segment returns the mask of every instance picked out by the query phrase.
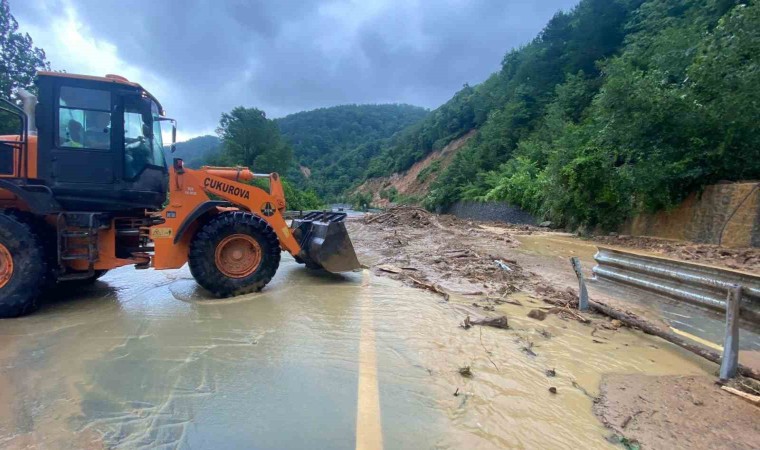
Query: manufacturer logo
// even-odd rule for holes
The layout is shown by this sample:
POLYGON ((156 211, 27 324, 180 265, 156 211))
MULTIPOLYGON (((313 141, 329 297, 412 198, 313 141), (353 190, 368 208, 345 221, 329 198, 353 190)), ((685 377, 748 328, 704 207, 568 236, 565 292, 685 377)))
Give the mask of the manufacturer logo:
POLYGON ((270 202, 266 202, 263 206, 261 210, 262 214, 263 214, 268 217, 272 216, 275 212, 274 208, 270 202))
POLYGON ((243 199, 250 199, 250 193, 246 190, 241 188, 222 181, 216 180, 209 178, 205 178, 203 183, 206 188, 239 197, 243 199))

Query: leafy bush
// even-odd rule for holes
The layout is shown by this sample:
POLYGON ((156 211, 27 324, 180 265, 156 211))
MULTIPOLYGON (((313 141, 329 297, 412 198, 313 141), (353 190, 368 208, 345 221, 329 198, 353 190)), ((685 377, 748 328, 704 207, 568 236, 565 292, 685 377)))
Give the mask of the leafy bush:
POLYGON ((426 167, 419 172, 416 178, 418 182, 423 183, 432 175, 440 171, 441 164, 441 160, 436 160, 426 167))

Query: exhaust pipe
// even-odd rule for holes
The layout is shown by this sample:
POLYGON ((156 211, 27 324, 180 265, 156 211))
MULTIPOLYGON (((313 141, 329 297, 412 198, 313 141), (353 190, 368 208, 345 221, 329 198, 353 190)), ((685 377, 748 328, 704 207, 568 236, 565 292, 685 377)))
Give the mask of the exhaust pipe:
POLYGON ((30 135, 37 135, 37 131, 35 119, 35 111, 37 103, 37 97, 28 91, 22 88, 17 90, 17 96, 22 100, 22 108, 27 116, 27 133, 30 135))

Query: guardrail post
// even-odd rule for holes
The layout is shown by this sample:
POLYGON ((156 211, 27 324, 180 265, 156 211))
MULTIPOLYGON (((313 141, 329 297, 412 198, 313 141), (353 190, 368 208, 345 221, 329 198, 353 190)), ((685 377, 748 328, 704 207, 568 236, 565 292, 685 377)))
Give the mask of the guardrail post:
POLYGON ((571 257, 571 263, 579 281, 579 311, 587 311, 589 308, 589 303, 588 292, 585 284, 585 280, 581 268, 581 264, 578 257, 571 257))
POLYGON ((720 371, 720 380, 725 381, 736 376, 738 366, 739 338, 739 324, 740 306, 742 294, 742 286, 738 285, 733 285, 728 290, 726 305, 726 329, 720 371))

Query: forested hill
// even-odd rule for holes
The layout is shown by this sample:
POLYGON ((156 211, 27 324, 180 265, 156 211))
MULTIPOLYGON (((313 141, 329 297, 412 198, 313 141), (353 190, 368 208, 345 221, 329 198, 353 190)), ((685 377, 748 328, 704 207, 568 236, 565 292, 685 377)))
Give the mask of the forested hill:
MULTIPOLYGON (((429 113, 425 108, 402 104, 386 104, 382 105, 344 105, 296 113, 274 120, 282 136, 292 147, 294 164, 285 176, 300 188, 314 190, 324 198, 331 199, 342 193, 354 183, 364 177, 370 160, 384 147, 386 141, 400 131, 419 121, 429 113)), ((202 136, 178 143, 175 156, 183 158, 188 167, 198 167, 206 163, 228 163, 217 159, 220 148, 220 139, 215 136, 202 136)))
POLYGON ((182 142, 176 144, 176 150, 173 156, 178 158, 182 158, 188 167, 197 168, 204 164, 209 157, 218 153, 220 142, 219 138, 215 136, 207 135, 198 137, 182 142))
POLYGON ((400 171, 473 128, 480 130, 435 182, 426 200, 428 206, 444 206, 459 199, 508 200, 560 225, 612 228, 636 212, 669 207, 702 186, 722 180, 760 179, 760 135, 757 131, 757 119, 760 115, 760 3, 752 0, 583 0, 571 11, 558 13, 531 43, 506 53, 500 70, 478 86, 465 86, 451 100, 382 146, 365 175, 378 176, 400 171))
POLYGON ((297 113, 275 120, 283 137, 290 143, 293 148, 296 166, 289 174, 289 178, 294 180, 299 187, 313 189, 323 197, 330 198, 342 193, 358 180, 363 178, 368 167, 369 161, 383 148, 384 142, 398 132, 419 121, 429 113, 426 109, 404 104, 386 104, 384 105, 344 105, 297 113))

